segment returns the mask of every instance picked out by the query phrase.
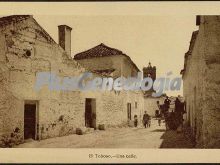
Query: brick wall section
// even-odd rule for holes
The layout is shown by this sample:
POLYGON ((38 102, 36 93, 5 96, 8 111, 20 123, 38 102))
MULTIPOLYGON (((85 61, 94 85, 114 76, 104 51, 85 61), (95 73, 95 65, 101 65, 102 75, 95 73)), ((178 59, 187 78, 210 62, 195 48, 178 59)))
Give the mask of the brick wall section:
POLYGON ((219 126, 220 122, 219 118, 220 114, 219 103, 220 105, 220 79, 218 75, 220 74, 220 16, 201 16, 200 22, 199 31, 193 50, 192 54, 185 61, 186 65, 185 72, 183 76, 184 90, 184 96, 186 100, 187 112, 187 118, 192 128, 192 132, 194 135, 197 143, 197 147, 214 148, 220 148, 220 128, 219 126))

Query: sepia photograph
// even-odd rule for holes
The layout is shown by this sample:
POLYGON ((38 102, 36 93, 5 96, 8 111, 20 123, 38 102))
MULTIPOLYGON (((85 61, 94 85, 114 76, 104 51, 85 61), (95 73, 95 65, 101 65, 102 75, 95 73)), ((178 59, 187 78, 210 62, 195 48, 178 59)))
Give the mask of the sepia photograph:
MULTIPOLYGON (((211 15, 206 13, 176 14, 158 14, 153 13, 143 14, 113 14, 100 14, 96 8, 97 14, 90 14, 86 9, 84 14, 67 12, 52 14, 40 14, 35 12, 0 12, 0 148, 12 150, 17 149, 42 149, 45 153, 58 149, 69 149, 76 151, 80 149, 175 149, 216 149, 220 149, 220 13, 211 15)), ((96 154, 92 152, 84 157, 90 159, 137 159, 137 154, 96 154)), ((77 3, 72 3, 68 8, 78 10, 77 3)), ((118 5, 111 3, 111 10, 118 5)))

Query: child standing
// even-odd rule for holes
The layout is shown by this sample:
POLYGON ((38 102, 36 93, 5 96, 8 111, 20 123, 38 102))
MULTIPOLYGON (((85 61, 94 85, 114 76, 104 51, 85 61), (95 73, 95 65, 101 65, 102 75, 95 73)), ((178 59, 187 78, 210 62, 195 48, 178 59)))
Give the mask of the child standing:
POLYGON ((137 127, 138 123, 137 115, 134 115, 134 126, 137 127))

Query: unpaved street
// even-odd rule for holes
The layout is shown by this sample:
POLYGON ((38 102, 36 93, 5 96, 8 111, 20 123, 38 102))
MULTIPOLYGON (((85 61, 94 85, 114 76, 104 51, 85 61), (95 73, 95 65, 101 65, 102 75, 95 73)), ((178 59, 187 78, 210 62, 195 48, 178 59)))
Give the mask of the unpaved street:
POLYGON ((104 131, 96 131, 83 135, 77 135, 75 134, 67 136, 48 139, 40 141, 33 141, 22 144, 16 147, 27 148, 31 147, 36 148, 192 148, 193 144, 188 139, 184 137, 182 133, 176 133, 176 131, 165 131, 164 123, 159 127, 156 120, 152 120, 152 126, 149 128, 114 128, 108 129, 104 131))

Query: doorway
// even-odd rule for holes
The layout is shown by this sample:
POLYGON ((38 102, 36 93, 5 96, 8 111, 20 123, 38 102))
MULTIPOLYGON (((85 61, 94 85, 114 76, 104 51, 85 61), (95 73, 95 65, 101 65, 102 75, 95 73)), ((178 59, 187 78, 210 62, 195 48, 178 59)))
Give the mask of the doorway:
POLYGON ((89 128, 93 128, 96 129, 96 99, 88 98, 86 98, 85 109, 85 126, 89 128))
POLYGON ((131 103, 127 103, 127 112, 128 120, 131 120, 131 103))
POLYGON ((34 103, 25 103, 24 106, 24 139, 31 139, 29 138, 36 140, 36 135, 37 131, 36 131, 37 129, 36 124, 37 106, 36 102, 34 103))

